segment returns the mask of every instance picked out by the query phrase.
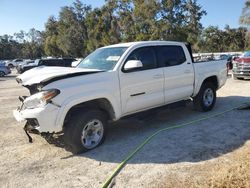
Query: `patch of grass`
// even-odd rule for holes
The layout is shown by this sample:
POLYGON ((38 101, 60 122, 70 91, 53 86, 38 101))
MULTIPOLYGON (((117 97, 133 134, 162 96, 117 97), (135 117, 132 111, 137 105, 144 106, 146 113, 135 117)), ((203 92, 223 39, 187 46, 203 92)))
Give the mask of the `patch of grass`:
POLYGON ((181 168, 173 173, 172 173, 167 176, 165 176, 163 182, 159 182, 151 187, 173 188, 178 187, 182 188, 186 187, 193 188, 250 188, 250 141, 242 147, 234 151, 227 155, 223 155, 210 161, 205 161, 199 164, 191 164, 184 168, 181 168))

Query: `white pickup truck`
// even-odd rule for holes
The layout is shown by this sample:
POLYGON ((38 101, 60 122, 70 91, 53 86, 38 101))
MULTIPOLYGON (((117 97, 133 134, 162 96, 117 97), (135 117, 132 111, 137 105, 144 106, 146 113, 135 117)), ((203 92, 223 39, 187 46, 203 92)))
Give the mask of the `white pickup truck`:
POLYGON ((27 120, 24 129, 31 140, 28 132, 48 134, 64 133, 65 141, 74 153, 80 153, 96 147, 103 142, 106 134, 108 121, 116 121, 123 117, 157 107, 185 100, 193 100, 195 108, 201 111, 208 111, 212 109, 216 101, 216 91, 225 84, 227 77, 227 69, 225 60, 205 62, 193 62, 192 52, 190 46, 184 43, 179 42, 159 41, 149 41, 145 42, 139 42, 125 43, 108 46, 97 49, 83 60, 76 68, 54 67, 38 67, 24 73, 16 78, 17 82, 30 90, 31 96, 25 97, 19 97, 22 103, 20 107, 12 113, 18 121, 27 120))

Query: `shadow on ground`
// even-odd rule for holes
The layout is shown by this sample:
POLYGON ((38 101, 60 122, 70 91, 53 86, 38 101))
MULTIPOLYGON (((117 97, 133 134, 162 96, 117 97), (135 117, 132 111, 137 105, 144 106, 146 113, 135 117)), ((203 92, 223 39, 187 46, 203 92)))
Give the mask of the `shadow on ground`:
MULTIPOLYGON (((166 163, 189 162, 198 162, 211 159, 230 152, 242 146, 246 141, 250 139, 250 124, 249 120, 250 110, 233 110, 215 118, 211 118, 185 127, 168 131, 162 132, 158 135, 140 151, 136 155, 129 163, 139 164, 142 163, 166 163)), ((98 161, 119 163, 147 138, 158 130, 170 126, 176 125, 198 119, 202 117, 221 112, 246 102, 250 103, 250 97, 229 96, 231 97, 219 97, 215 109, 207 113, 193 111, 191 103, 186 107, 177 108, 173 110, 165 108, 142 113, 136 117, 122 120, 110 126, 108 132, 106 140, 100 147, 80 155, 85 157, 94 159, 98 161)), ((60 147, 65 147, 59 144, 60 147)))

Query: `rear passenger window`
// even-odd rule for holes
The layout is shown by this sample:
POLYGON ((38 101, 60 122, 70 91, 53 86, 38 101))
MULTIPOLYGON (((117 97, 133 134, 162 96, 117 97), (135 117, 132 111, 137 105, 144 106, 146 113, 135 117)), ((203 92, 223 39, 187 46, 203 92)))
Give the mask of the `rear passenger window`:
POLYGON ((180 65, 181 64, 185 62, 186 60, 185 54, 182 47, 180 46, 157 46, 156 48, 156 52, 159 65, 163 67, 172 66, 180 65))
POLYGON ((142 62, 143 66, 140 70, 144 70, 156 68, 157 66, 156 59, 154 51, 152 47, 144 47, 136 49, 129 55, 129 56, 126 61, 126 62, 130 60, 140 60, 142 62))

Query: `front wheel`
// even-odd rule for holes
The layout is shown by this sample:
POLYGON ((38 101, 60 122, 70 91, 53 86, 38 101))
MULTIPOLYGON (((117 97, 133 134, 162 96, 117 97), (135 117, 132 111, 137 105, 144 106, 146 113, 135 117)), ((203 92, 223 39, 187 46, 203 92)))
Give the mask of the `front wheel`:
POLYGON ((214 107, 216 100, 216 92, 215 88, 213 84, 209 82, 207 82, 202 85, 198 94, 193 99, 195 109, 199 111, 210 111, 214 107))
POLYGON ((65 127, 64 134, 66 144, 68 145, 72 153, 76 153, 74 154, 85 152, 92 149, 96 148, 98 146, 104 141, 106 133, 107 122, 107 118, 104 112, 103 112, 99 110, 91 110, 87 111, 87 110, 80 113, 76 113, 78 114, 73 115, 69 121, 69 124, 65 127))

